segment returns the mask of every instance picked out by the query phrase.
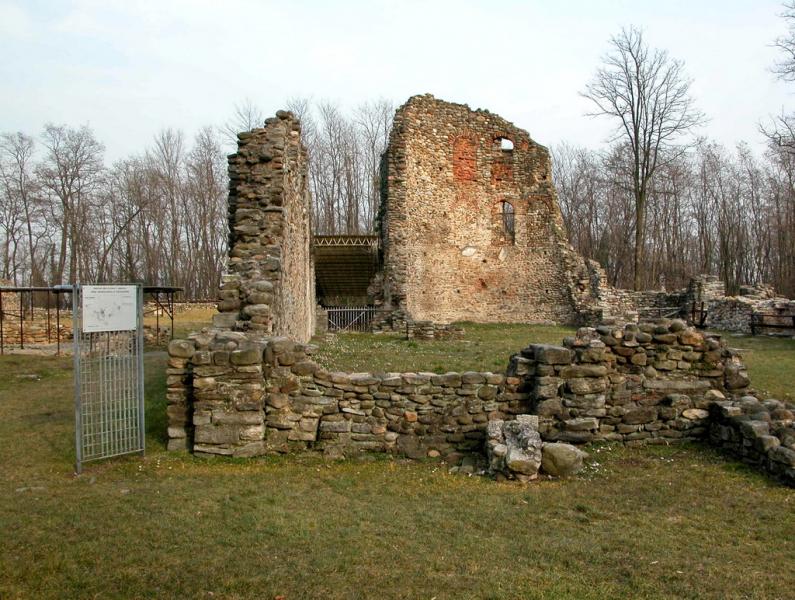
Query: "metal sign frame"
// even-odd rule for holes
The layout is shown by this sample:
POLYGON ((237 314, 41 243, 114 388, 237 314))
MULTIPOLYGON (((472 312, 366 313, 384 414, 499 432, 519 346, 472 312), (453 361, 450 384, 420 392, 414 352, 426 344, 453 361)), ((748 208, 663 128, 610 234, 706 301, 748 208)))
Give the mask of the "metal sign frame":
POLYGON ((76 473, 80 474, 84 462, 133 453, 145 453, 143 338, 143 287, 139 284, 129 284, 135 288, 135 329, 124 330, 84 332, 83 285, 71 285, 74 353, 76 473))

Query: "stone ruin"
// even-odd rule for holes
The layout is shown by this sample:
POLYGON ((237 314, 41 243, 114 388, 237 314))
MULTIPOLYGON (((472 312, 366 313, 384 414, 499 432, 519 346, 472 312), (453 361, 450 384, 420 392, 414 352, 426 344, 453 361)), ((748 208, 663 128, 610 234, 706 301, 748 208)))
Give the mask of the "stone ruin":
POLYGON ((746 334, 753 333, 791 337, 795 335, 795 300, 777 297, 771 286, 741 286, 737 296, 727 296, 724 284, 718 277, 703 275, 693 279, 685 292, 687 305, 698 309, 696 320, 701 316, 701 310, 703 306, 703 327, 746 334))
POLYGON ((169 344, 168 390, 169 448, 210 455, 246 456, 314 450, 331 457, 350 456, 364 451, 393 453, 411 458, 439 456, 454 464, 467 455, 487 453, 490 472, 501 477, 523 480, 533 479, 547 454, 547 473, 569 472, 562 465, 582 464, 582 454, 569 446, 598 442, 620 442, 628 445, 661 444, 700 440, 709 441, 795 486, 795 408, 775 400, 758 401, 753 395, 742 359, 716 335, 704 334, 678 320, 620 327, 583 328, 561 346, 531 345, 510 358, 505 372, 423 373, 346 373, 325 371, 311 358, 317 347, 280 337, 267 337, 234 331, 209 330, 169 344))
POLYGON ((213 325, 218 328, 287 336, 300 341, 308 341, 314 332, 315 315, 314 270, 311 252, 311 227, 309 190, 307 182, 307 154, 300 138, 300 123, 290 112, 278 111, 275 118, 267 119, 264 127, 239 134, 238 151, 229 157, 229 256, 226 274, 222 277, 218 314, 214 316, 213 325))
MULTIPOLYGON (((758 401, 752 394, 741 358, 716 335, 702 333, 680 321, 585 327, 561 346, 531 345, 509 359, 505 373, 345 373, 325 371, 312 358, 316 348, 309 343, 315 317, 305 152, 300 141, 300 125, 292 114, 281 111, 262 128, 239 135, 239 151, 230 157, 230 258, 213 327, 170 343, 167 377, 168 447, 210 455, 245 456, 312 450, 337 458, 367 451, 392 453, 413 458, 440 456, 452 464, 472 455, 484 455, 487 471, 500 478, 530 480, 542 469, 553 475, 567 474, 582 464, 584 454, 573 445, 610 441, 628 444, 665 444, 683 440, 709 440, 791 484, 795 483, 795 424, 792 407, 775 400, 758 401)), ((385 164, 389 165, 382 231, 385 238, 383 296, 404 323, 473 317, 459 311, 465 288, 474 302, 472 312, 486 320, 590 320, 627 297, 599 285, 603 273, 576 255, 566 243, 550 179, 548 152, 500 118, 426 97, 414 97, 399 111, 385 164), (430 194, 436 174, 445 170, 438 186, 439 202, 426 202, 425 223, 407 220, 407 215, 423 210, 411 182, 430 194), (425 300, 422 283, 440 285, 437 303, 425 300), (460 120, 444 128, 438 111, 460 120), (514 207, 494 209, 493 197, 514 207), (485 276, 505 264, 505 273, 485 276), (456 124, 469 124, 464 136, 456 124), (415 226, 425 235, 412 238, 415 226), (487 199, 478 211, 477 198, 487 199)))
POLYGON ((414 96, 398 109, 382 165, 383 178, 380 230, 384 260, 379 303, 414 320, 448 323, 456 321, 497 322, 581 322, 581 315, 598 309, 599 300, 590 285, 597 266, 582 259, 568 243, 552 179, 549 151, 531 139, 528 133, 497 115, 425 96, 414 96))

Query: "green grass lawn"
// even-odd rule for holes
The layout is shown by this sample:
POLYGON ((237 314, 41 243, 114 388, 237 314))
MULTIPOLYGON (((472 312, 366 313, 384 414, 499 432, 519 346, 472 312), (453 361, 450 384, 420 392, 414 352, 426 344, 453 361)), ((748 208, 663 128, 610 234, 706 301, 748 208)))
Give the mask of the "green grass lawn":
MULTIPOLYGON (((164 353, 147 356, 147 455, 87 464, 81 477, 72 474, 74 456, 71 360, 10 355, 0 359, 0 443, 4 452, 0 470, 0 598, 464 598, 791 598, 795 563, 795 492, 701 446, 592 449, 592 461, 584 472, 568 481, 541 480, 529 486, 496 483, 482 478, 452 475, 438 462, 413 462, 382 457, 331 463, 310 455, 253 459, 204 459, 164 451, 164 353)), ((463 345, 472 353, 418 346, 419 353, 435 357, 441 369, 502 369, 509 354, 533 341, 552 341, 533 328, 476 326, 484 334, 463 345)), ((432 370, 422 355, 414 358, 407 352, 369 351, 378 368, 432 370)), ((357 368, 355 354, 340 354, 338 368, 357 368)), ((762 340, 752 350, 764 365, 767 349, 762 340)), ((793 370, 781 370, 776 378, 792 386, 793 370)), ((749 362, 753 380, 760 365, 749 362)), ((779 362, 777 341, 770 352, 779 362)), ((565 331, 548 331, 556 340, 565 331)))
POLYGON ((407 340, 403 334, 385 334, 347 333, 333 334, 314 340, 321 348, 315 358, 326 368, 340 371, 399 372, 428 371, 442 373, 450 371, 481 371, 504 372, 508 364, 508 358, 531 343, 561 344, 563 337, 574 334, 575 329, 569 327, 519 324, 484 324, 462 323, 465 333, 463 339, 455 340, 425 341, 407 340))
POLYGON ((795 339, 760 336, 747 336, 725 333, 724 336, 729 345, 740 350, 751 375, 752 386, 764 396, 795 402, 795 339))

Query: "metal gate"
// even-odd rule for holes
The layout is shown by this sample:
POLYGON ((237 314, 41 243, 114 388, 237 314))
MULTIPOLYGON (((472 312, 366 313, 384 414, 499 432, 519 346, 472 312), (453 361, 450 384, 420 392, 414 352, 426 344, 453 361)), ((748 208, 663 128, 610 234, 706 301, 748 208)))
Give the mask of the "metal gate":
POLYGON ((72 286, 74 344, 76 471, 80 474, 83 462, 144 451, 143 318, 143 291, 141 285, 72 286))
POLYGON ((330 307, 326 308, 328 316, 328 327, 329 331, 350 331, 365 332, 370 331, 376 316, 381 311, 371 306, 365 307, 330 307))

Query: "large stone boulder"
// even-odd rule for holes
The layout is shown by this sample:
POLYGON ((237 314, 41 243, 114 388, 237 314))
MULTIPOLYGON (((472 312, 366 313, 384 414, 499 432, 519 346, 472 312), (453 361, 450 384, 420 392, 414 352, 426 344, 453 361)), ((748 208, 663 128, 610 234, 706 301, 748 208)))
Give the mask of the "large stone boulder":
POLYGON ((542 450, 542 456, 541 467, 545 473, 558 477, 562 477, 574 474, 582 469, 584 459, 588 457, 587 453, 572 445, 564 443, 544 443, 542 450))

